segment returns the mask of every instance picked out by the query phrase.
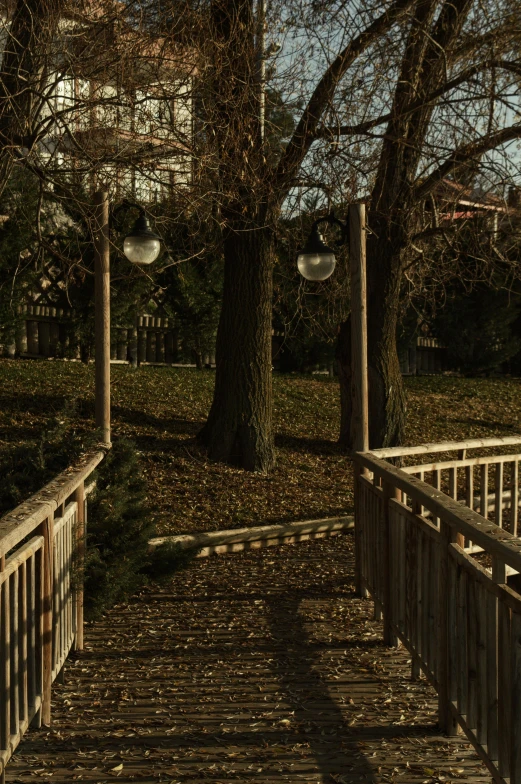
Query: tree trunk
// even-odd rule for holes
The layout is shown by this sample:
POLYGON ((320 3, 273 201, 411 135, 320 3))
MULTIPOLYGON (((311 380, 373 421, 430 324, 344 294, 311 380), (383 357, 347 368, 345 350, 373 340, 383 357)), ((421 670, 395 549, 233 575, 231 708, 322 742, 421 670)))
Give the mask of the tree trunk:
POLYGON ((198 437, 207 446, 210 459, 226 461, 251 471, 268 472, 275 464, 272 419, 271 338, 272 328, 272 277, 273 241, 270 230, 249 225, 238 231, 228 230, 224 243, 225 269, 223 300, 216 345, 216 375, 214 397, 208 419, 198 437))
POLYGON ((369 397, 369 442, 371 448, 401 445, 405 435, 406 413, 406 402, 397 349, 396 337, 400 298, 400 288, 402 273, 403 236, 406 232, 406 226, 373 214, 370 218, 369 226, 376 233, 369 235, 367 259, 368 325, 368 375, 369 397))
POLYGON ((353 449, 353 443, 351 431, 352 409, 352 375, 351 358, 352 354, 351 347, 351 315, 340 325, 335 352, 335 357, 337 362, 340 390, 340 399, 341 409, 340 430, 338 442, 341 446, 349 450, 353 449))

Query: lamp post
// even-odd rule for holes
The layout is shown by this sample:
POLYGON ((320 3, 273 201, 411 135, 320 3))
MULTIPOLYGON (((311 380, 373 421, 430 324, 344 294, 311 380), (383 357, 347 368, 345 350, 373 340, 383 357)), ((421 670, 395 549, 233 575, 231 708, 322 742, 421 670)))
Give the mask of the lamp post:
MULTIPOLYGON (((354 452, 365 452, 369 450, 368 420, 367 334, 366 289, 366 227, 365 204, 354 204, 349 206, 348 217, 344 224, 332 214, 314 222, 306 246, 299 253, 297 263, 300 273, 309 280, 323 280, 328 278, 334 270, 336 262, 334 251, 325 245, 317 227, 324 222, 338 226, 341 231, 340 245, 349 241, 349 254, 351 293, 351 383, 352 405, 351 435, 354 452)), ((360 516, 358 512, 358 478, 355 472, 354 491, 355 519, 355 589, 358 596, 368 596, 367 588, 363 584, 361 570, 361 538, 363 534, 360 516)), ((384 636, 387 641, 392 640, 390 628, 384 621, 384 636)), ((379 618, 380 610, 375 607, 375 618, 379 618)))
POLYGON ((329 278, 336 266, 335 251, 326 245, 319 231, 319 226, 324 223, 339 227, 341 234, 339 246, 349 241, 349 251, 351 294, 351 330, 353 411, 351 432, 354 451, 369 451, 368 426, 367 340, 366 293, 366 237, 365 204, 354 204, 349 206, 347 219, 344 224, 332 214, 314 221, 306 244, 298 254, 297 261, 298 268, 303 277, 312 281, 320 281, 329 278))
MULTIPOLYGON (((109 197, 107 191, 99 191, 94 194, 94 223, 93 228, 95 259, 95 426, 101 431, 103 443, 111 444, 110 397, 110 247, 109 224, 109 197)), ((131 232, 124 240, 124 252, 129 261, 140 264, 151 264, 157 257, 160 250, 160 238, 151 231, 143 208, 136 204, 125 201, 115 209, 113 214, 124 209, 137 209, 140 213, 131 232)))

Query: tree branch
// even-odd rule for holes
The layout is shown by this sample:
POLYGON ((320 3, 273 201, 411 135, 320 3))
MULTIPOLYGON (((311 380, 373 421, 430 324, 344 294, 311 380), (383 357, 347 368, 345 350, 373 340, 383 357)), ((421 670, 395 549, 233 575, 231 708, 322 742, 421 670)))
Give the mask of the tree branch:
MULTIPOLYGON (((479 73, 489 68, 500 68, 521 76, 521 63, 497 60, 487 60, 464 71, 427 96, 409 105, 406 109, 397 119, 405 116, 428 104, 472 78, 479 73)), ((317 128, 315 139, 324 138, 335 138, 348 135, 364 135, 374 128, 390 120, 393 113, 389 112, 379 117, 354 125, 346 125, 334 128, 330 127, 317 128)))
POLYGON ((286 183, 293 177, 316 137, 317 126, 326 107, 333 97, 337 86, 340 80, 357 57, 375 40, 388 29, 414 4, 415 0, 395 0, 392 6, 387 10, 354 39, 335 59, 327 69, 318 83, 307 105, 278 165, 275 178, 279 183, 286 183))
POLYGON ((415 199, 422 199, 431 192, 434 187, 455 169, 462 164, 491 150, 496 148, 505 143, 521 137, 521 123, 516 123, 493 134, 488 135, 479 140, 475 140, 464 145, 458 149, 439 167, 433 172, 415 189, 414 194, 415 199))

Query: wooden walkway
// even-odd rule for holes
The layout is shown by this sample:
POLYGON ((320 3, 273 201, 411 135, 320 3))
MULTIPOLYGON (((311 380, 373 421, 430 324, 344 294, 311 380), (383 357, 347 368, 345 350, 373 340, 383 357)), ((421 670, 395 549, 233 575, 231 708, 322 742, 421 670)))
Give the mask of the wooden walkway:
POLYGON ((424 679, 412 682, 405 652, 385 648, 381 642, 381 624, 372 621, 372 602, 353 597, 353 535, 199 560, 162 590, 147 590, 128 606, 119 606, 98 623, 85 628, 85 652, 73 655, 66 665, 65 684, 54 687, 53 727, 29 731, 6 770, 7 783, 45 780, 57 784, 76 782, 163 782, 168 783, 289 782, 353 784, 366 781, 417 783, 490 781, 489 775, 463 737, 440 737, 435 722, 436 697, 424 679))

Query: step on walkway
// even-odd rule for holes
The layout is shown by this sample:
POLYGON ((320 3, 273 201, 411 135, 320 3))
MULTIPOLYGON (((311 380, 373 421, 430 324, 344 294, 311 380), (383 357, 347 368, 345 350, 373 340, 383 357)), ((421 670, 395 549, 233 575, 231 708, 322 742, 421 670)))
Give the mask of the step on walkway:
POLYGON ((382 646, 380 623, 372 621, 372 602, 353 597, 353 535, 349 534, 334 538, 197 560, 187 571, 176 576, 165 589, 147 590, 130 604, 111 611, 103 621, 87 627, 85 650, 67 663, 65 684, 54 687, 53 727, 30 731, 7 768, 6 782, 23 784, 39 779, 58 784, 76 782, 153 782, 203 784, 291 782, 353 784, 361 782, 489 782, 491 777, 463 737, 450 739, 439 734, 435 723, 436 697, 424 679, 412 682, 406 652, 382 646))

